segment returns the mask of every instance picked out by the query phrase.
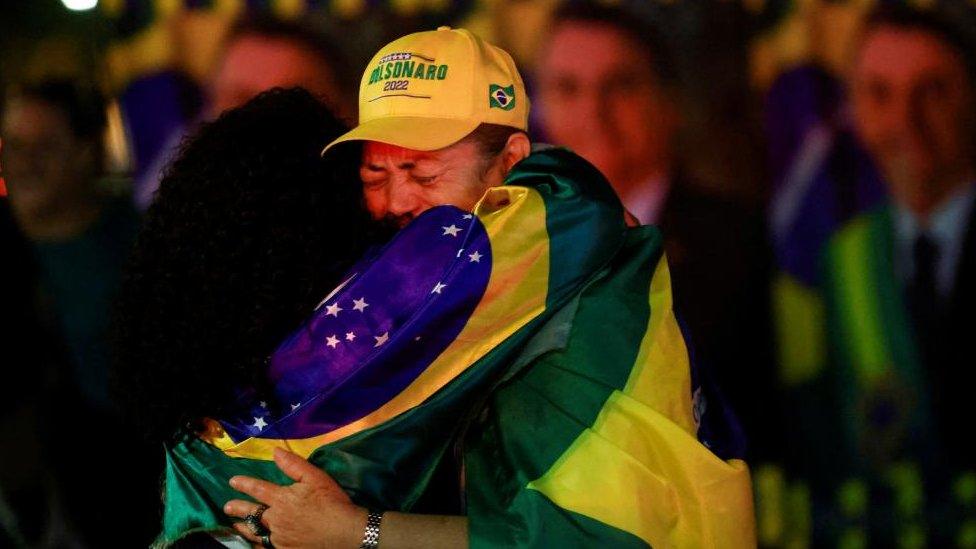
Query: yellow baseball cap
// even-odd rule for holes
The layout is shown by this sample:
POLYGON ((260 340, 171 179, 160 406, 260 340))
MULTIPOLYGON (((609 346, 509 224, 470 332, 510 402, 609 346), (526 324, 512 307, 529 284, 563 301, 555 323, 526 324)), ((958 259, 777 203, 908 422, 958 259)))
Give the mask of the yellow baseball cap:
POLYGON ((381 142, 415 150, 429 151, 443 148, 458 142, 482 123, 491 123, 527 130, 529 103, 522 79, 511 56, 503 50, 484 41, 466 29, 454 29, 445 26, 433 31, 414 33, 395 40, 381 49, 369 63, 361 81, 359 97, 359 125, 324 147, 323 154, 338 143, 357 140, 381 142))

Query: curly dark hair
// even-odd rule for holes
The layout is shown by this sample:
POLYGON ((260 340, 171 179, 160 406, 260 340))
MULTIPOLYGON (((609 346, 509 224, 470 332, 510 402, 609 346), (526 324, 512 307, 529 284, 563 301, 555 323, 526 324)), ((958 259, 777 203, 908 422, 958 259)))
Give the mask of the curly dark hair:
POLYGON ((385 231, 371 222, 362 203, 358 174, 358 152, 352 147, 320 159, 321 147, 348 129, 323 104, 302 88, 271 90, 205 124, 183 144, 179 156, 167 169, 137 240, 120 291, 114 323, 116 353, 115 382, 120 403, 153 440, 166 440, 201 430, 201 418, 219 415, 233 405, 237 388, 247 387, 266 388, 265 360, 281 340, 301 323, 369 246, 385 237, 385 231))

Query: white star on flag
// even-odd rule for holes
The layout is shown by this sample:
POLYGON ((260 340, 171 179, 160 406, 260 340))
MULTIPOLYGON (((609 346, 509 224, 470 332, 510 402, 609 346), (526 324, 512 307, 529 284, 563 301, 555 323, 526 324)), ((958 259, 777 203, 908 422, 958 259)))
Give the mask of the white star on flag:
POLYGON ((442 289, 446 288, 447 285, 440 282, 438 282, 435 286, 431 293, 441 294, 442 293, 442 289))
POLYGON ((337 339, 335 335, 330 335, 332 336, 327 337, 327 345, 331 348, 335 348, 339 343, 339 339, 337 339))
POLYGON ((364 312, 365 308, 369 306, 364 297, 362 298, 353 300, 354 305, 352 309, 360 312, 364 312))
POLYGON ((356 336, 354 332, 349 332, 345 334, 345 339, 350 342, 355 340, 356 336))
POLYGON ((326 306, 327 313, 325 314, 333 316, 338 317, 339 312, 343 310, 337 303, 332 303, 334 304, 326 306))
POLYGON ((380 346, 384 344, 388 341, 389 337, 389 332, 385 332, 379 336, 373 336, 376 341, 374 348, 380 346))
POLYGON ((458 233, 463 230, 453 224, 448 227, 442 227, 444 232, 442 236, 449 235, 453 237, 457 237, 458 233))
POLYGON ((462 249, 459 249, 456 257, 459 259, 464 251, 463 247, 462 249))
POLYGON ((290 405, 292 411, 293 411, 300 407, 300 405, 299 403, 295 403, 290 405))
POLYGON ((467 214, 466 213, 463 217, 462 215, 462 219, 468 220, 473 218, 473 214, 469 214, 471 213, 467 214))
POLYGON ((475 251, 474 253, 468 255, 469 259, 470 257, 470 262, 476 262, 480 263, 480 260, 482 256, 479 252, 475 251))
POLYGON ((267 404, 266 401, 260 401, 259 404, 259 406, 263 408, 267 408, 267 404))
POLYGON ((259 430, 264 430, 262 429, 268 425, 263 417, 254 417, 255 422, 253 426, 259 430))

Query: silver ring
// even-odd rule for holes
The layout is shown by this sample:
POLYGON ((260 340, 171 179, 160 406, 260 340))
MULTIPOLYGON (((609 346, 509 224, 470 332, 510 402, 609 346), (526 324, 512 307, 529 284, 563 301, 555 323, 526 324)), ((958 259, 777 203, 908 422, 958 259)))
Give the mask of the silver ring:
POLYGON ((274 545, 272 543, 270 539, 270 533, 261 536, 261 545, 267 549, 274 549, 274 545))
POLYGON ((259 504, 255 511, 247 515, 244 520, 253 535, 258 536, 265 536, 270 534, 270 530, 267 529, 261 521, 262 514, 268 509, 267 505, 259 504))

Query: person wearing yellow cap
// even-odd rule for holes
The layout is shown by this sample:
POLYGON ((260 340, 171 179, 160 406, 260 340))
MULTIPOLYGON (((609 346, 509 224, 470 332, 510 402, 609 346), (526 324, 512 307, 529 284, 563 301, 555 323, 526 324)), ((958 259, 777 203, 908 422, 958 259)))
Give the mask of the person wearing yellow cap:
MULTIPOLYGON (((510 55, 466 30, 441 27, 435 31, 415 33, 391 42, 374 56, 363 76, 359 97, 360 125, 325 146, 323 156, 336 146, 361 145, 362 151, 361 177, 365 204, 374 218, 386 220, 402 227, 431 207, 447 204, 471 211, 488 187, 502 185, 511 167, 531 153, 527 134, 529 102, 523 81, 510 55)), ((458 547, 467 546, 467 520, 463 517, 385 513, 383 528, 384 546, 458 547)), ((317 506, 302 504, 308 514, 290 517, 309 540, 326 539, 333 541, 344 534, 351 547, 358 543, 366 518, 353 513, 352 521, 360 527, 342 528, 342 515, 328 519, 315 513, 317 506), (305 527, 311 524, 322 525, 325 532, 305 527)), ((281 467, 293 467, 320 481, 329 493, 339 487, 317 469, 289 454, 282 457, 281 467)), ((245 519, 255 505, 229 503, 229 512, 245 519)), ((274 527, 280 536, 287 535, 288 524, 274 527)), ((257 479, 244 479, 238 489, 244 490, 257 479)))
POLYGON ((401 227, 431 206, 447 204, 470 210, 488 187, 501 185, 513 165, 529 155, 530 145, 527 134, 529 102, 522 79, 510 54, 485 42, 466 30, 442 27, 435 31, 411 34, 389 44, 376 54, 363 75, 359 94, 360 122, 358 126, 326 146, 323 154, 344 143, 359 143, 363 148, 361 172, 365 202, 373 217, 389 219, 401 227))
MULTIPOLYGON (((443 27, 402 37, 381 49, 368 65, 360 85, 358 126, 325 146, 323 156, 338 147, 360 147, 364 203, 372 216, 402 228, 378 261, 394 252, 426 223, 435 222, 435 234, 411 255, 419 256, 447 242, 449 267, 429 266, 444 274, 420 289, 420 306, 401 323, 381 324, 369 340, 350 329, 329 328, 290 356, 304 356, 310 346, 333 358, 315 368, 331 369, 358 340, 371 343, 361 369, 344 377, 337 389, 316 395, 307 423, 351 409, 345 423, 335 420, 316 432, 295 430, 303 402, 235 438, 224 421, 202 440, 169 457, 178 467, 167 473, 167 498, 183 491, 178 504, 208 518, 191 524, 208 525, 219 521, 201 509, 200 486, 216 494, 222 469, 237 471, 228 484, 241 494, 222 505, 240 534, 257 545, 283 547, 649 547, 746 547, 755 545, 750 485, 733 421, 694 365, 672 307, 669 272, 656 228, 635 226, 605 179, 594 167, 566 149, 533 148, 526 133, 530 102, 511 55, 465 30, 443 27), (442 311, 445 301, 480 284, 469 309, 442 311), (392 365, 355 386, 355 376, 385 359, 392 365), (392 380, 416 375, 385 394, 392 380), (422 362, 419 375, 410 373, 410 360, 422 362)), ((302 341, 321 326, 372 318, 409 300, 410 289, 389 284, 383 297, 366 295, 376 262, 361 269, 322 302, 318 319, 296 333, 302 341)), ((412 259, 405 257, 382 268, 395 281, 407 275, 412 259)), ((280 363, 281 347, 270 360, 272 370, 280 363)))

